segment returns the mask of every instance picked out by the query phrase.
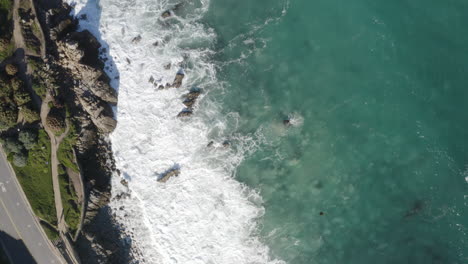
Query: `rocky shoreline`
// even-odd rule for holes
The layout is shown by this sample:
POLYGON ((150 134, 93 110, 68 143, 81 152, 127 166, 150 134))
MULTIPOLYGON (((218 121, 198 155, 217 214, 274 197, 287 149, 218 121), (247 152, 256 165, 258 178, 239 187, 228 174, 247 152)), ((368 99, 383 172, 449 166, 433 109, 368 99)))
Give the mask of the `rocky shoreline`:
POLYGON ((30 58, 34 61, 37 74, 33 77, 43 84, 54 95, 53 104, 66 105, 68 115, 76 130, 77 138, 74 150, 84 185, 84 194, 85 200, 81 231, 77 236, 74 245, 82 263, 130 263, 129 246, 124 241, 119 225, 114 222, 111 211, 108 205, 111 195, 111 188, 110 181, 115 172, 115 163, 113 158, 111 144, 107 137, 115 128, 117 123, 113 115, 112 106, 117 104, 117 95, 115 91, 110 85, 110 80, 104 69, 104 62, 100 59, 102 50, 99 41, 88 31, 78 32, 78 20, 71 16, 72 7, 60 1, 43 0, 35 3, 38 20, 44 33, 46 50, 44 58, 30 58))

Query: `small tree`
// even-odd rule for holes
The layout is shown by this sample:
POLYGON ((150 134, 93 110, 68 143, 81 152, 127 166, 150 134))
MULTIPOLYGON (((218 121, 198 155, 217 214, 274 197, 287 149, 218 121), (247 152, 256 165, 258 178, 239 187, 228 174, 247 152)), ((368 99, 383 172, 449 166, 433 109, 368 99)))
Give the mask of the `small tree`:
POLYGON ((12 138, 8 138, 4 141, 6 142, 3 144, 4 149, 7 154, 12 153, 16 153, 14 154, 21 153, 23 149, 23 146, 16 140, 12 138))
POLYGON ((26 166, 27 162, 27 158, 25 154, 23 153, 16 153, 13 157, 13 164, 17 167, 22 167, 26 166))
POLYGON ((11 88, 15 91, 19 90, 24 88, 24 82, 20 79, 16 77, 15 77, 10 80, 11 88))
POLYGON ((31 98, 27 92, 22 89, 21 90, 15 91, 14 94, 14 100, 18 106, 21 106, 30 102, 31 100, 31 98))
POLYGON ((17 120, 17 110, 14 106, 7 104, 1 104, 0 107, 0 130, 7 129, 15 125, 17 120))
POLYGON ((0 73, 0 97, 9 96, 11 94, 11 90, 10 86, 8 82, 8 80, 5 75, 0 73))
POLYGON ((40 118, 39 114, 37 111, 33 110, 26 106, 22 106, 20 109, 20 113, 22 114, 24 120, 29 123, 32 123, 39 120, 40 118))
POLYGON ((33 133, 30 131, 22 131, 19 133, 18 140, 22 143, 23 143, 24 148, 28 150, 32 149, 36 144, 37 140, 37 135, 33 133))
POLYGON ((18 70, 16 66, 12 64, 8 64, 7 66, 6 64, 5 70, 8 75, 12 76, 17 75, 15 74, 19 71, 18 70))
POLYGON ((62 130, 63 129, 65 129, 66 125, 64 118, 58 110, 58 109, 55 108, 51 109, 51 110, 46 118, 46 123, 49 128, 55 132, 58 132, 62 130))

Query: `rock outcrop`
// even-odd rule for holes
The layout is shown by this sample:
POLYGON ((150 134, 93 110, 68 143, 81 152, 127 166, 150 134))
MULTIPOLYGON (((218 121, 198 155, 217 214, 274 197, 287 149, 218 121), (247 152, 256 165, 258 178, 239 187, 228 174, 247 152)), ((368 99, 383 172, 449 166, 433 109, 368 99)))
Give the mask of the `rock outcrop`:
POLYGON ((193 113, 193 107, 196 102, 196 101, 201 94, 202 90, 199 88, 193 87, 195 88, 190 89, 189 93, 183 96, 186 97, 182 103, 187 107, 181 111, 177 116, 178 117, 187 117, 192 115, 193 113))
POLYGON ((178 168, 173 168, 160 175, 157 181, 159 182, 163 182, 163 183, 167 182, 170 178, 175 177, 177 177, 180 173, 180 169, 178 168))
POLYGON ((36 92, 43 99, 42 91, 61 100, 56 100, 59 104, 63 103, 67 113, 67 120, 75 127, 77 138, 74 150, 83 178, 86 198, 84 219, 81 233, 78 237, 76 244, 82 263, 129 263, 127 246, 123 240, 124 236, 115 221, 108 205, 110 198, 110 180, 115 171, 115 164, 108 136, 115 128, 117 123, 113 115, 112 106, 117 103, 117 93, 110 85, 110 79, 103 69, 105 65, 101 58, 102 49, 99 40, 88 31, 77 32, 78 21, 70 15, 72 7, 59 1, 37 0, 36 9, 41 22, 47 43, 47 51, 45 57, 41 59, 33 58, 29 67, 34 70, 34 82, 39 87, 36 92))
POLYGON ((97 49, 101 46, 96 44, 97 40, 88 32, 86 33, 80 32, 80 34, 72 34, 57 43, 59 58, 59 64, 68 70, 74 81, 73 89, 77 96, 79 103, 83 106, 83 110, 87 112, 95 125, 103 133, 110 133, 115 129, 116 123, 111 109, 108 103, 113 104, 117 104, 117 96, 115 92, 109 85, 109 79, 103 70, 98 68, 99 64, 90 62, 90 59, 85 60, 90 64, 95 66, 95 67, 82 63, 84 58, 86 58, 86 53, 96 53, 82 49, 86 44, 84 43, 89 43, 88 49, 97 49), (89 41, 84 40, 89 37, 89 41))

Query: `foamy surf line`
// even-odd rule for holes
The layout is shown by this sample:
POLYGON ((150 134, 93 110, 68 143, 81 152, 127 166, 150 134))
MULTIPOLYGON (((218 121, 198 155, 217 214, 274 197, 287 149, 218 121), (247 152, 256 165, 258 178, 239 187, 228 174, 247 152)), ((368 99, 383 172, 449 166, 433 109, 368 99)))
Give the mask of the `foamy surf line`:
POLYGON ((217 107, 214 103, 195 106, 195 114, 188 119, 177 118, 178 113, 184 108, 181 97, 193 86, 215 90, 216 76, 215 67, 210 61, 211 47, 216 37, 215 33, 197 22, 208 9, 209 1, 189 1, 169 18, 163 20, 160 14, 176 5, 163 0, 120 1, 110 0, 100 0, 100 7, 95 0, 74 1, 77 15, 87 14, 79 26, 103 37, 118 71, 108 68, 108 72, 119 91, 119 102, 116 111, 118 125, 111 138, 117 166, 128 183, 128 188, 120 183, 120 177, 112 177, 113 198, 110 205, 118 220, 124 227, 134 250, 135 260, 144 263, 283 263, 269 258, 269 249, 255 235, 257 231, 256 220, 263 215, 263 208, 253 202, 262 200, 259 196, 232 178, 233 170, 242 159, 245 151, 242 146, 249 138, 238 138, 239 151, 230 150, 222 147, 220 142, 216 142, 211 149, 207 147, 211 127, 207 126, 208 120, 215 123, 215 128, 221 136, 226 128, 222 118, 217 117, 217 107), (182 87, 158 90, 158 86, 173 82, 175 74, 183 67, 186 72, 182 87), (180 174, 165 183, 157 182, 158 177, 174 168, 180 169, 180 174))

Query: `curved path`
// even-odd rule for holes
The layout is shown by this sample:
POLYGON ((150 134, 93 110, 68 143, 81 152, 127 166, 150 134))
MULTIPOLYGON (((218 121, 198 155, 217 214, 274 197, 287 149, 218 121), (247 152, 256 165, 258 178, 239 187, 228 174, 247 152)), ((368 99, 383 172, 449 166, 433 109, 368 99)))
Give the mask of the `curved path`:
POLYGON ((14 264, 27 264, 35 262, 25 262, 25 258, 29 255, 39 264, 51 264, 66 263, 56 249, 52 245, 46 236, 32 210, 10 166, 7 161, 4 153, 0 150, 0 231, 7 234, 0 237, 0 242, 6 249, 9 256, 13 261, 14 264), (5 242, 7 236, 11 239, 5 242), (12 241, 17 242, 23 243, 12 243, 12 241))
POLYGON ((54 196, 57 215, 58 224, 57 224, 59 233, 61 238, 65 245, 68 257, 72 263, 80 263, 79 258, 72 245, 71 242, 67 236, 68 232, 64 217, 64 213, 60 189, 59 177, 58 172, 58 164, 57 151, 62 140, 67 135, 69 131, 69 126, 67 122, 66 129, 60 136, 56 136, 53 130, 48 127, 46 120, 48 114, 50 110, 48 103, 52 101, 51 95, 48 92, 46 96, 42 103, 40 117, 45 130, 48 135, 50 139, 51 147, 51 168, 53 184, 54 196))

